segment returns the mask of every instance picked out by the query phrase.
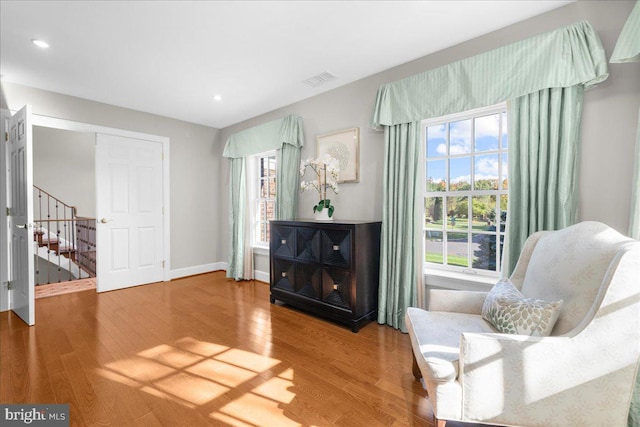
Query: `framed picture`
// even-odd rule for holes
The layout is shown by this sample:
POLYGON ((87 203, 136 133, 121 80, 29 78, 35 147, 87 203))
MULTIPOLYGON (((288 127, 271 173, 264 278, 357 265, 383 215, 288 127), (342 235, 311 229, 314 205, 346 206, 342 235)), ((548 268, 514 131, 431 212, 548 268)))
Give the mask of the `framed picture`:
POLYGON ((328 154, 339 160, 340 167, 339 178, 338 183, 354 183, 359 182, 359 128, 353 128, 317 136, 317 151, 318 157, 328 154))

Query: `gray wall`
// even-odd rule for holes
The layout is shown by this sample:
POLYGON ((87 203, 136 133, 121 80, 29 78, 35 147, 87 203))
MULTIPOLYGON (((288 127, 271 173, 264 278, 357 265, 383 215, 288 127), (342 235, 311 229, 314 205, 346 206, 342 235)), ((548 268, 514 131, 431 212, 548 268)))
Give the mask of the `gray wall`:
MULTIPOLYGON (((33 126, 33 181, 35 185, 65 203, 78 208, 77 216, 91 217, 95 218, 96 199, 95 178, 95 134, 85 133, 35 126, 33 126)), ((39 219, 40 215, 37 209, 38 201, 34 199, 34 219, 39 219)))
MULTIPOLYGON (((315 140, 317 135, 351 127, 359 127, 361 131, 361 176, 359 184, 342 184, 340 196, 331 196, 335 202, 337 219, 353 219, 380 220, 382 215, 383 134, 369 129, 369 123, 377 89, 382 84, 403 78, 586 19, 596 28, 609 58, 624 23, 636 1, 580 1, 561 8, 361 80, 221 130, 220 136, 222 144, 231 133, 291 114, 303 116, 306 144, 302 154, 303 158, 315 156, 315 140)), ((628 230, 633 156, 640 96, 640 64, 610 64, 610 79, 585 94, 582 130, 582 149, 580 157, 579 192, 579 220, 601 220, 625 234, 628 230)), ((301 193, 298 212, 299 217, 309 217, 314 198, 311 193, 301 193)), ((266 256, 256 255, 255 266, 258 271, 269 271, 266 256)), ((224 192, 228 187, 228 163, 224 160, 221 170, 224 192)), ((227 254, 226 242, 221 242, 220 253, 227 254)), ((224 226, 228 220, 225 211, 220 217, 224 226)))
POLYGON ((2 97, 0 105, 4 108, 16 110, 27 104, 32 105, 34 114, 162 136, 170 138, 170 162, 171 266, 172 270, 214 263, 226 259, 216 243, 221 239, 219 212, 224 209, 219 202, 221 197, 220 168, 221 158, 216 147, 218 130, 208 127, 78 98, 13 84, 2 82, 2 97))

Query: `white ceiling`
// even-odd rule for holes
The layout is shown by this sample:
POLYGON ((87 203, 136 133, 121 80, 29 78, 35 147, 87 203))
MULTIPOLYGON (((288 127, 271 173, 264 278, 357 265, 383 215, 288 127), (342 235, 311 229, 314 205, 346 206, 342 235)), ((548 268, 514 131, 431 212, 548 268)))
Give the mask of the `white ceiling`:
POLYGON ((0 1, 0 71, 3 81, 11 82, 219 128, 225 127, 368 76, 564 5, 572 1, 507 1, 103 1, 0 1), (329 72, 338 78, 315 88, 301 82, 322 72, 329 72), (31 39, 44 39, 51 47, 44 50, 32 45, 31 39), (222 95, 222 101, 213 101, 214 94, 222 95))

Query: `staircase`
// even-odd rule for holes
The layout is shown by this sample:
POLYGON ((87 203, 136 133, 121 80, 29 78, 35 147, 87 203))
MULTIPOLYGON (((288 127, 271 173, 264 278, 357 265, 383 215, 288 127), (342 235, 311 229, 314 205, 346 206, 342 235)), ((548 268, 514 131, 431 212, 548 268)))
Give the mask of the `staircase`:
POLYGON ((77 208, 67 204, 38 187, 33 185, 34 193, 34 225, 34 242, 37 246, 35 264, 35 281, 37 285, 76 280, 82 278, 95 277, 95 218, 79 218, 76 214, 77 208))

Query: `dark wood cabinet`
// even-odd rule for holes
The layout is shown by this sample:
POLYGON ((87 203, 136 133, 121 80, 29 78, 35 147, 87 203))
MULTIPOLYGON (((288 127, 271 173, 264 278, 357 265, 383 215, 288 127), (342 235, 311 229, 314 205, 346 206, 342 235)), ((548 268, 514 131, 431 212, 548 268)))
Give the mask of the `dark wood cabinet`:
POLYGON ((351 326, 353 332, 357 332, 364 323, 375 318, 377 312, 381 222, 355 222, 273 221, 270 224, 270 274, 271 304, 277 300, 317 315, 351 326))

